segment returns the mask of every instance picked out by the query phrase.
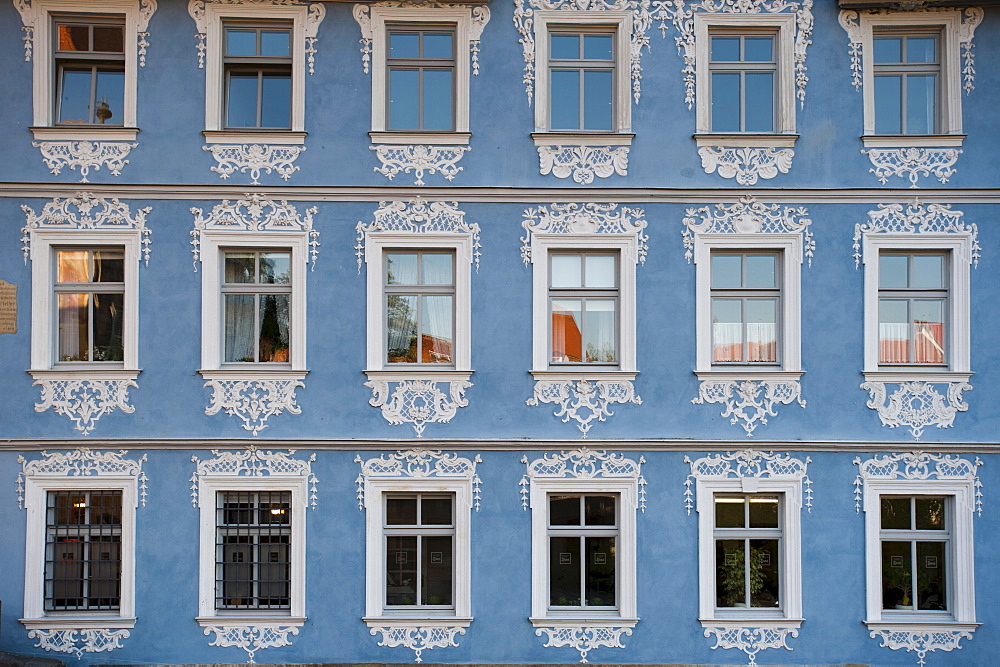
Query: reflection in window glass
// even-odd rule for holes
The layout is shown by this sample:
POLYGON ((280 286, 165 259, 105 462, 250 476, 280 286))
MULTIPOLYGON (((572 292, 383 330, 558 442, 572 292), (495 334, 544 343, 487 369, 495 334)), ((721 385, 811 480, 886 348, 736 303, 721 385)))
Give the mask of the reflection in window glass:
POLYGON ((551 363, 618 363, 618 321, 617 254, 606 253, 551 253, 549 259, 550 280, 549 303, 551 334, 551 363))
POLYGON ((288 363, 290 359, 291 257, 288 251, 224 251, 223 258, 224 358, 226 363, 288 363))
POLYGON ((385 253, 384 284, 386 328, 386 359, 388 363, 429 364, 453 364, 455 307, 454 253, 437 250, 392 250, 385 253))
POLYGON ((613 32, 572 32, 559 30, 549 33, 549 128, 555 130, 613 131, 614 127, 614 88, 615 66, 614 52, 615 36, 613 32))
POLYGON ((613 608, 617 607, 616 542, 618 534, 617 494, 550 494, 548 521, 549 573, 549 605, 553 608, 573 607, 580 608, 613 608))
POLYGON ((711 258, 712 363, 749 363, 778 364, 778 339, 781 287, 778 269, 779 254, 775 253, 748 253, 712 252, 711 258))
POLYGON ((738 495, 720 494, 715 496, 715 561, 716 579, 715 584, 716 606, 722 608, 779 608, 781 604, 780 577, 782 533, 779 521, 781 496, 764 494, 738 495))
POLYGON ((878 315, 880 364, 946 364, 946 317, 948 298, 946 282, 946 256, 942 253, 884 253, 879 254, 879 296, 878 315))
POLYGON ((875 131, 879 134, 935 134, 938 130, 939 83, 941 75, 940 59, 938 53, 939 36, 935 34, 904 34, 890 29, 876 29, 873 38, 875 131))
POLYGON ((775 52, 775 35, 742 35, 719 33, 711 35, 710 41, 711 132, 775 132, 775 111, 777 64, 775 52))
POLYGON ((438 28, 428 29, 390 27, 388 33, 388 51, 386 63, 388 71, 387 127, 391 130, 449 131, 455 128, 455 39, 453 31, 438 28))

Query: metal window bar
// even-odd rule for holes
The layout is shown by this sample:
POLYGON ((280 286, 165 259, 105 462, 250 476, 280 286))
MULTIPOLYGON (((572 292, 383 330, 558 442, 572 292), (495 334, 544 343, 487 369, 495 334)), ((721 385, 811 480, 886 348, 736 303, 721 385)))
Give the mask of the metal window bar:
POLYGON ((215 608, 220 609, 290 609, 291 491, 219 491, 217 498, 217 519, 215 608))
POLYGON ((118 610, 120 605, 121 567, 122 492, 118 490, 96 490, 92 491, 52 491, 47 494, 44 594, 44 607, 46 611, 80 610, 118 610))

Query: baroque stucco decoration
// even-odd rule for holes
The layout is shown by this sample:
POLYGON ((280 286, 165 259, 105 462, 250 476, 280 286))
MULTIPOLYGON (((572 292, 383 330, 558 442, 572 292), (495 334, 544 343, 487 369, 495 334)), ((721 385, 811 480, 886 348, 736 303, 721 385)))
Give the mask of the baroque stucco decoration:
POLYGON ((589 652, 601 647, 616 648, 627 648, 622 641, 622 636, 631 636, 633 629, 625 627, 588 626, 583 625, 567 627, 540 627, 535 630, 536 636, 546 635, 545 647, 570 647, 580 652, 581 663, 588 663, 587 656, 589 652))
POLYGON ((476 471, 476 465, 482 462, 478 454, 472 459, 436 450, 425 450, 412 449, 398 451, 392 454, 385 454, 365 460, 359 455, 353 460, 361 465, 361 471, 355 481, 359 511, 364 511, 365 491, 365 481, 369 478, 380 478, 397 479, 405 477, 424 479, 431 478, 461 478, 468 479, 472 485, 472 507, 478 512, 480 508, 481 494, 481 481, 476 471))
POLYGON ((308 479, 309 487, 308 506, 315 511, 317 504, 317 485, 319 481, 310 466, 317 459, 314 453, 307 460, 292 458, 296 450, 290 449, 286 452, 262 450, 252 445, 245 450, 211 450, 214 458, 201 461, 195 454, 190 460, 196 464, 196 469, 189 480, 193 507, 197 508, 201 491, 200 483, 202 476, 253 477, 296 477, 308 479))
POLYGON ((89 628, 71 629, 55 628, 57 629, 31 629, 28 634, 29 639, 39 639, 36 648, 41 648, 47 652, 51 651, 70 654, 74 654, 77 660, 82 660, 85 653, 92 653, 109 652, 115 649, 122 648, 121 641, 130 637, 130 632, 126 629, 93 629, 89 628))
POLYGON ((791 148, 777 149, 773 148, 727 147, 701 147, 698 152, 705 172, 709 174, 717 172, 723 178, 734 178, 739 185, 755 185, 759 179, 772 179, 779 173, 786 174, 790 170, 794 153, 791 148))
POLYGON ((425 186, 424 175, 440 173, 446 180, 452 181, 458 173, 465 168, 456 165, 466 153, 472 149, 468 146, 396 145, 379 144, 369 147, 375 154, 382 166, 372 168, 377 172, 387 177, 390 181, 400 173, 414 173, 414 185, 425 186))
MULTIPOLYGON (((307 3, 297 0, 189 0, 188 11, 196 23, 197 27, 196 37, 197 41, 196 47, 198 54, 198 68, 203 70, 206 50, 207 24, 206 4, 238 5, 242 4, 259 6, 264 5, 302 5, 307 3)), ((315 56, 317 52, 315 47, 319 26, 325 17, 326 9, 322 3, 309 3, 305 23, 304 42, 301 46, 305 55, 309 74, 314 74, 315 56)))
POLYGON ((892 177, 907 178, 910 182, 910 188, 917 188, 920 176, 935 176, 943 185, 956 173, 955 165, 962 150, 954 148, 873 148, 860 151, 867 155, 873 166, 869 171, 884 185, 892 177))
POLYGON ((704 637, 714 636, 715 642, 711 649, 737 649, 744 652, 748 657, 748 665, 752 667, 757 665, 756 656, 761 650, 783 648, 789 651, 793 650, 786 644, 789 637, 795 638, 799 635, 797 628, 787 627, 707 627, 704 631, 704 637))
POLYGON ((210 152, 218 164, 209 169, 219 174, 224 180, 234 173, 250 173, 251 185, 259 185, 259 179, 262 170, 269 174, 275 172, 287 181, 300 168, 293 164, 299 155, 306 150, 306 146, 253 144, 215 144, 203 146, 203 150, 210 152))
MULTIPOLYGON (((39 23, 47 18, 47 12, 38 12, 32 5, 31 0, 13 0, 13 4, 20 14, 22 21, 23 40, 25 49, 25 61, 30 62, 32 57, 34 33, 36 27, 44 29, 39 23)), ((146 51, 149 45, 148 39, 149 33, 147 29, 149 21, 157 8, 157 0, 138 0, 138 11, 136 15, 137 41, 136 45, 139 67, 144 67, 146 62, 146 51)))
POLYGON ((743 426, 747 437, 752 437, 757 426, 768 424, 768 417, 777 417, 776 406, 797 402, 800 407, 805 408, 807 403, 801 398, 801 386, 798 380, 770 380, 763 378, 759 380, 703 380, 699 386, 699 396, 690 400, 692 404, 701 405, 709 403, 721 404, 725 406, 721 414, 723 418, 730 417, 730 424, 743 426))
POLYGON ((390 647, 404 647, 414 651, 416 663, 422 662, 422 651, 437 648, 458 647, 456 640, 457 635, 464 635, 466 631, 464 627, 446 626, 423 625, 419 626, 404 626, 370 627, 371 636, 382 634, 377 646, 390 647))
POLYGON ((58 175, 65 166, 74 171, 79 167, 82 183, 87 183, 90 169, 97 171, 104 165, 115 176, 120 176, 122 168, 130 162, 127 158, 133 148, 137 147, 138 143, 83 140, 79 141, 50 141, 32 142, 32 146, 40 150, 43 161, 53 175, 58 175))
POLYGON ((978 457, 971 461, 957 455, 939 454, 917 451, 910 453, 895 453, 883 455, 875 455, 867 461, 855 456, 853 463, 859 466, 859 472, 854 481, 854 497, 856 513, 861 513, 865 481, 870 480, 972 480, 975 491, 975 507, 968 508, 978 516, 982 517, 982 483, 978 476, 978 468, 984 464, 978 457))
POLYGON ((653 19, 660 21, 661 36, 666 37, 666 21, 671 21, 677 32, 675 41, 679 54, 683 57, 685 65, 682 71, 685 89, 685 101, 690 111, 696 102, 695 81, 697 62, 696 56, 695 13, 757 14, 766 13, 795 13, 794 59, 796 96, 800 103, 800 107, 804 106, 806 87, 808 80, 805 63, 813 29, 812 0, 797 2, 786 0, 696 0, 686 2, 682 0, 652 0, 653 19))
POLYGON ((860 268, 862 258, 861 243, 865 235, 880 234, 957 234, 969 236, 971 243, 971 256, 967 259, 978 269, 978 262, 981 256, 981 247, 978 240, 978 227, 976 223, 964 223, 961 218, 965 215, 962 211, 953 210, 950 204, 922 204, 917 198, 906 204, 878 204, 878 210, 868 211, 869 222, 856 224, 853 240, 853 246, 856 269, 860 268))
POLYGON ((255 655, 257 651, 270 648, 282 647, 292 645, 288 635, 298 635, 298 628, 294 626, 262 625, 218 626, 208 626, 204 628, 204 636, 215 634, 215 639, 208 645, 223 647, 235 647, 246 651, 248 655, 248 664, 256 664, 255 655))
POLYGON ((269 417, 280 415, 286 411, 290 414, 297 415, 301 414, 301 409, 296 402, 296 389, 306 387, 301 380, 295 379, 253 378, 237 379, 211 378, 202 385, 212 390, 211 404, 205 409, 205 414, 211 416, 223 411, 227 415, 235 417, 243 421, 242 427, 256 436, 262 430, 268 427, 267 421, 269 417))
POLYGON ((108 451, 93 450, 86 448, 81 448, 62 453, 41 451, 42 459, 30 461, 19 455, 16 460, 22 467, 16 478, 16 490, 19 509, 24 509, 24 482, 26 478, 125 476, 135 477, 138 483, 140 505, 146 507, 148 478, 142 468, 148 457, 144 454, 138 459, 130 459, 124 458, 128 450, 108 451))
POLYGON ((693 461, 686 455, 683 462, 690 465, 691 471, 684 483, 684 503, 688 516, 695 507, 695 495, 692 487, 698 479, 779 478, 800 480, 803 486, 803 504, 811 514, 813 494, 811 487, 812 482, 807 474, 807 468, 811 460, 808 456, 804 460, 771 451, 767 452, 751 449, 728 451, 722 454, 711 454, 693 461))
POLYGON ((571 176, 575 182, 584 185, 592 183, 595 177, 607 178, 612 175, 627 176, 629 148, 624 146, 555 146, 538 146, 540 173, 544 175, 552 174, 558 178, 567 178, 571 176))
POLYGON ((585 479, 635 479, 638 486, 638 509, 644 514, 646 507, 646 498, 645 487, 647 483, 641 472, 641 467, 646 461, 641 455, 637 461, 616 453, 609 453, 605 450, 592 450, 586 447, 545 455, 540 458, 529 461, 527 455, 521 457, 521 463, 526 464, 526 472, 519 483, 522 510, 527 511, 529 507, 530 482, 535 479, 562 479, 566 478, 585 479))
POLYGON ((908 652, 916 652, 918 659, 918 665, 925 665, 926 654, 938 650, 946 652, 961 648, 960 639, 972 640, 972 632, 965 630, 917 630, 896 629, 892 630, 870 630, 870 638, 881 638, 881 647, 897 650, 904 649, 908 652))
POLYGON ((557 405, 554 417, 561 417, 564 424, 573 420, 581 432, 582 438, 586 438, 595 420, 603 422, 615 414, 610 405, 631 403, 637 405, 642 405, 642 398, 635 393, 632 380, 604 380, 596 378, 576 380, 536 380, 532 397, 526 400, 527 406, 538 406, 543 403, 557 405))
POLYGON ((139 387, 134 379, 122 378, 98 378, 88 379, 40 377, 32 383, 42 388, 40 402, 33 405, 36 412, 43 412, 51 408, 58 414, 68 417, 75 424, 74 428, 85 436, 90 434, 100 418, 117 410, 127 414, 134 414, 135 406, 129 404, 128 389, 139 387))
POLYGON ((472 256, 470 260, 478 271, 481 254, 480 233, 479 224, 465 221, 465 212, 458 209, 456 202, 425 201, 417 197, 409 202, 399 201, 382 201, 374 214, 374 220, 370 223, 358 222, 355 229, 357 234, 355 248, 359 275, 363 264, 365 253, 365 242, 368 235, 382 233, 406 233, 431 236, 435 234, 469 234, 472 240, 472 256))
POLYGON ((383 416, 389 424, 396 425, 407 423, 412 425, 418 438, 422 437, 426 425, 430 423, 449 423, 459 408, 468 406, 468 400, 465 396, 465 391, 473 386, 472 382, 464 380, 454 380, 447 382, 419 379, 406 379, 401 381, 369 380, 363 384, 372 390, 372 398, 368 400, 371 406, 380 408, 383 416), (438 386, 443 384, 447 386, 447 395, 438 386), (390 384, 393 388, 390 393, 390 384))

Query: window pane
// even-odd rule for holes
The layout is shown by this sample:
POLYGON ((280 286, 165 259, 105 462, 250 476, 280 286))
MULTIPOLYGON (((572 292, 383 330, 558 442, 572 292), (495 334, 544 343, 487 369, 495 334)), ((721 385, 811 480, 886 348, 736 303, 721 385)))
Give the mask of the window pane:
POLYGON ((262 76, 261 121, 261 127, 290 128, 291 86, 291 78, 289 74, 280 74, 272 73, 262 76))
POLYGON ((773 61, 773 37, 746 37, 744 40, 744 55, 743 60, 747 62, 769 62, 773 61))
POLYGON ((585 538, 587 563, 586 570, 586 606, 612 606, 616 604, 616 584, 615 561, 616 552, 615 537, 611 536, 589 536, 585 538))
POLYGON ((746 72, 745 77, 745 131, 752 132, 773 132, 774 78, 773 72, 746 72))
POLYGON ((264 56, 283 57, 287 57, 291 55, 290 50, 290 31, 286 30, 262 30, 260 34, 260 41, 261 51, 260 55, 264 56))
POLYGON ((712 330, 713 362, 719 363, 730 362, 738 362, 743 360, 743 345, 742 302, 738 299, 730 299, 712 298, 712 330))
POLYGON ((438 34, 425 34, 423 38, 423 58, 445 59, 449 59, 453 57, 453 36, 449 33, 444 33, 438 34))
POLYGON ((610 495, 602 495, 598 496, 592 495, 584 496, 585 516, 585 524, 589 526, 614 526, 616 523, 616 496, 610 495))
POLYGON ((580 496, 574 495, 569 496, 559 495, 549 495, 549 525, 556 526, 572 525, 575 526, 581 525, 580 506, 580 496))
POLYGON ((742 286, 742 265, 743 257, 739 255, 712 254, 711 259, 711 287, 715 289, 738 288, 742 286))
POLYGON ((289 604, 290 574, 289 547, 289 537, 285 535, 263 535, 259 537, 258 554, 258 588, 258 606, 262 607, 281 606, 289 604))
POLYGON ((778 540, 755 540, 750 541, 751 556, 750 561, 750 575, 749 579, 751 600, 751 607, 778 607, 780 603, 780 588, 778 540))
POLYGON ((385 593, 386 605, 417 605, 417 536, 386 536, 386 589, 385 593))
POLYGON ((590 60, 613 60, 613 36, 610 34, 597 35, 599 34, 587 34, 583 36, 583 58, 590 60))
POLYGON ((58 283, 75 282, 89 282, 89 261, 90 253, 85 250, 61 250, 57 252, 57 276, 56 280, 58 283))
POLYGON ((907 79, 907 121, 906 134, 931 134, 935 131, 936 109, 936 75, 909 75, 907 79))
POLYGON ((776 496, 752 496, 749 501, 749 523, 751 528, 776 528, 779 526, 778 521, 779 498, 776 496))
POLYGON ((882 585, 883 609, 912 609, 912 579, 911 542, 882 541, 882 585))
POLYGON ((915 503, 915 524, 917 530, 944 530, 946 526, 945 517, 945 507, 944 498, 936 497, 918 497, 914 499, 915 503))
POLYGON ((224 258, 224 282, 236 284, 243 283, 253 283, 255 270, 255 253, 251 252, 226 252, 224 258))
POLYGON ((386 253, 386 284, 391 285, 414 285, 418 284, 418 271, 417 269, 418 253, 394 253, 386 253))
POLYGON ((580 300, 559 299, 551 301, 552 315, 552 362, 583 362, 583 344, 581 332, 582 313, 581 311, 582 305, 580 300))
POLYGON ((905 288, 909 286, 908 274, 910 255, 879 254, 879 287, 882 289, 888 289, 905 288))
POLYGON ((93 252, 93 272, 92 281, 98 283, 119 282, 124 282, 124 252, 120 250, 97 250, 93 252))
POLYGON ((943 300, 913 300, 912 305, 913 327, 913 354, 915 363, 944 363, 944 339, 943 300))
POLYGON ((449 295, 422 296, 422 355, 421 362, 426 363, 452 363, 453 325, 453 297, 449 295))
POLYGON ((942 611, 947 609, 946 582, 945 570, 946 562, 945 542, 918 542, 916 546, 917 556, 916 572, 917 590, 916 600, 918 610, 935 610, 942 611))
POLYGON ((617 362, 616 345, 616 302, 612 300, 605 300, 587 299, 585 303, 585 318, 586 362, 617 362))
POLYGON ((257 127, 257 107, 258 77, 257 73, 230 73, 229 80, 227 118, 227 125, 231 127, 257 127))
POLYGON ((226 30, 226 55, 239 56, 252 56, 257 55, 257 31, 253 29, 233 29, 231 28, 226 30))
POLYGON ((907 62, 912 63, 933 63, 937 61, 936 46, 937 38, 932 36, 926 37, 908 37, 906 46, 907 54, 907 62))
POLYGON ((552 288, 577 287, 583 286, 581 275, 582 255, 553 254, 551 257, 551 268, 550 283, 552 288))
POLYGON ((736 62, 740 60, 740 39, 737 37, 713 37, 711 40, 711 60, 719 62, 736 62))
POLYGON ((421 525, 452 525, 452 498, 448 497, 423 497, 421 500, 421 525))
POLYGON ((873 55, 875 63, 898 63, 902 62, 902 37, 877 37, 873 39, 873 55))
POLYGON ((879 304, 879 331, 880 363, 909 363, 909 331, 908 302, 904 300, 880 299, 879 304))
POLYGON ((911 498, 898 498, 882 497, 880 503, 881 529, 886 530, 908 530, 912 528, 911 519, 911 498))
POLYGON ((579 606, 581 602, 581 582, 580 537, 571 537, 551 536, 549 540, 550 550, 550 606, 579 606))
POLYGON ((580 70, 552 70, 551 75, 551 87, 550 96, 552 129, 580 129, 580 70))
POLYGON ((553 59, 578 59, 580 56, 580 36, 572 34, 564 34, 554 33, 550 35, 550 57, 553 59))
POLYGON ((260 310, 259 362, 272 362, 287 363, 289 359, 289 296, 284 294, 274 295, 265 294, 259 296, 260 310))
POLYGON ((59 332, 58 337, 59 361, 90 361, 89 322, 88 318, 90 294, 59 294, 57 298, 59 332))
POLYGON ((717 496, 715 500, 715 526, 718 528, 741 528, 745 527, 746 498, 740 497, 735 497, 717 496))
POLYGON ((387 295, 387 362, 392 363, 417 363, 417 296, 387 295))
POLYGON ((93 313, 94 361, 123 361, 124 294, 93 294, 93 313))
POLYGON ((424 69, 423 74, 423 122, 422 129, 429 130, 448 130, 453 128, 453 85, 452 81, 453 73, 451 69, 424 69))
POLYGON ((453 285, 453 255, 450 253, 424 253, 421 255, 422 261, 422 278, 420 284, 427 285, 453 285))
POLYGON ((254 560, 251 539, 247 534, 242 536, 224 536, 222 542, 223 546, 222 585, 223 598, 221 606, 237 606, 248 607, 253 606, 253 564, 254 560))
POLYGON ((614 288, 616 285, 616 257, 612 255, 586 255, 585 270, 586 275, 585 286, 592 288, 614 288))
POLYGON ((259 262, 260 278, 259 282, 263 284, 290 284, 290 253, 286 252, 261 252, 259 262))
POLYGON ((744 540, 716 540, 716 607, 746 607, 746 585, 745 544, 744 540))
POLYGON ((452 536, 447 535, 442 536, 423 536, 422 541, 421 604, 428 605, 452 605, 452 536))
POLYGON ((879 134, 900 134, 902 130, 902 77, 898 75, 875 75, 874 79, 875 115, 875 131, 879 134))
POLYGON ((612 88, 613 74, 610 70, 584 71, 584 130, 611 130, 613 114, 613 92, 612 88))
POLYGON ((389 68, 389 129, 419 129, 419 71, 415 69, 409 69, 389 68))
POLYGON ((122 125, 123 121, 124 96, 125 80, 124 71, 117 70, 99 69, 96 74, 96 97, 97 107, 95 114, 97 122, 101 124, 122 125))
POLYGON ((60 92, 59 111, 59 123, 90 123, 94 121, 91 110, 91 89, 92 73, 91 69, 82 70, 63 68, 60 92))
POLYGON ((747 299, 745 303, 746 318, 747 358, 747 362, 777 362, 777 299, 747 299))
POLYGON ((389 58, 419 58, 419 35, 415 33, 389 32, 389 58))
POLYGON ((255 332, 255 300, 253 295, 226 294, 224 299, 225 307, 225 362, 254 362, 255 332))
POLYGON ((386 499, 386 525, 396 525, 413 526, 417 525, 417 497, 390 497, 386 499))
POLYGON ((777 288, 776 256, 772 255, 746 255, 746 282, 745 287, 750 288, 777 288))
POLYGON ((58 50, 67 51, 90 51, 90 27, 86 25, 58 25, 58 50))
POLYGON ((735 132, 740 131, 740 74, 713 72, 711 79, 712 130, 716 132, 735 132))
POLYGON ((911 288, 920 289, 939 289, 944 287, 944 257, 940 255, 913 255, 912 262, 911 288))

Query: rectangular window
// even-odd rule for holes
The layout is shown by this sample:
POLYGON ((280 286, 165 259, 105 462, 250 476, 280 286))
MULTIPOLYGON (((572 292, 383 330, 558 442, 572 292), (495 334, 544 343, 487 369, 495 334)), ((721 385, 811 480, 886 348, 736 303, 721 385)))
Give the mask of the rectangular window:
POLYGON ((711 251, 711 310, 712 364, 779 364, 779 314, 781 310, 781 253, 767 252, 731 252, 711 251))
POLYGON ((882 584, 881 588, 882 608, 886 610, 925 611, 950 611, 948 586, 951 551, 951 523, 948 517, 950 507, 949 498, 938 496, 924 496, 906 497, 882 496, 880 504, 880 531, 882 584))
POLYGON ((217 493, 216 516, 216 554, 215 609, 269 609, 288 610, 290 606, 290 552, 292 535, 291 526, 291 491, 221 491, 217 493))
POLYGON ((388 130, 451 131, 455 129, 456 40, 454 27, 412 26, 388 26, 388 53, 386 59, 388 92, 387 99, 388 130))
POLYGON ((619 309, 618 254, 611 252, 552 252, 549 256, 549 304, 551 335, 551 351, 550 360, 551 364, 570 363, 618 364, 618 315, 619 309))
POLYGON ((781 608, 782 530, 780 520, 782 514, 780 510, 781 496, 776 494, 716 494, 714 499, 715 507, 714 539, 715 543, 715 605, 717 609, 781 608))
POLYGON ((383 285, 385 310, 386 362, 390 364, 423 364, 454 365, 454 339, 456 294, 455 271, 455 252, 430 249, 426 250, 384 250, 383 285))
POLYGON ((223 250, 223 274, 221 287, 224 313, 223 345, 225 362, 264 363, 288 363, 290 346, 290 304, 292 296, 291 263, 291 252, 287 250, 240 250, 223 250))
POLYGON ((122 490, 98 490, 82 491, 63 490, 47 492, 44 586, 44 611, 85 610, 89 611, 106 610, 118 611, 120 606, 122 567, 122 490))
POLYGON ((617 590, 616 547, 619 531, 617 494, 553 494, 548 495, 549 596, 549 608, 553 611, 575 609, 617 609, 617 590))
POLYGON ((711 94, 711 132, 774 132, 778 80, 777 37, 774 33, 746 34, 712 31, 710 35, 709 61, 711 94))
POLYGON ((872 32, 875 129, 876 134, 934 134, 939 132, 939 102, 941 83, 940 33, 936 31, 922 32, 902 32, 888 28, 877 28, 872 32))
POLYGON ((225 127, 231 128, 291 129, 292 83, 292 55, 291 50, 292 26, 286 23, 276 22, 265 24, 228 23, 223 27, 225 94, 225 127))
POLYGON ((56 345, 58 362, 124 362, 125 294, 125 249, 119 245, 106 248, 55 248, 55 279, 53 287, 58 329, 56 345))
POLYGON ((878 324, 879 332, 879 365, 911 364, 944 365, 948 357, 946 350, 946 314, 948 310, 948 258, 946 253, 879 252, 878 324))
POLYGON ((550 116, 549 130, 575 130, 611 132, 615 129, 615 30, 592 30, 586 31, 561 29, 550 31, 548 56, 550 116))
POLYGON ((91 17, 79 19, 57 17, 54 21, 54 55, 56 74, 56 118, 59 125, 124 125, 125 73, 125 36, 124 19, 114 15, 99 19, 91 17))
POLYGON ((384 519, 385 559, 385 604, 387 608, 411 608, 452 609, 454 605, 454 557, 455 529, 454 510, 455 498, 453 494, 418 493, 414 494, 386 494, 384 519))

